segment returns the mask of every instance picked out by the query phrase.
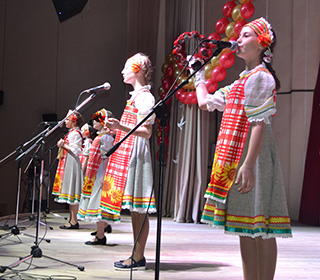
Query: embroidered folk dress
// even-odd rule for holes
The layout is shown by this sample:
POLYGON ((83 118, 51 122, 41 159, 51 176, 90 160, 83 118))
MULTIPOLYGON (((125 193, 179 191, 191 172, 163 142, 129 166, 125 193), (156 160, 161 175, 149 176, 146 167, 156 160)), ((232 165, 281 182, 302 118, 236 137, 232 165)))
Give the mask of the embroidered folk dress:
POLYGON ((52 194, 56 196, 55 201, 61 203, 78 204, 80 200, 81 191, 83 183, 83 174, 79 157, 81 151, 82 145, 82 138, 80 130, 78 128, 74 129, 71 129, 67 135, 65 141, 69 146, 72 152, 67 152, 64 148, 63 153, 63 157, 59 161, 54 183, 53 188, 52 194))
MULTIPOLYGON (((101 210, 111 215, 107 216, 103 215, 103 219, 110 221, 115 221, 120 220, 120 214, 121 208, 141 213, 145 213, 151 198, 150 208, 148 213, 152 213, 156 212, 155 201, 154 195, 150 198, 152 192, 153 180, 152 166, 149 139, 137 136, 134 136, 130 145, 125 146, 126 140, 119 147, 110 157, 106 173, 101 200, 101 210), (130 148, 129 160, 127 168, 121 172, 123 172, 121 176, 124 185, 122 189, 113 181, 112 174, 113 164, 117 165, 117 158, 120 158, 120 155, 115 157, 115 153, 120 149, 125 149, 130 148)), ((136 125, 146 116, 150 113, 155 103, 154 97, 149 90, 151 86, 146 86, 139 90, 130 92, 131 97, 128 101, 120 122, 127 125, 136 125)), ((123 138, 118 136, 127 134, 118 130, 115 142, 116 143, 123 138)), ((152 115, 144 124, 153 124, 156 116, 152 115)))
POLYGON ((81 197, 78 214, 77 216, 78 220, 82 220, 92 222, 98 222, 101 218, 102 212, 100 208, 100 204, 103 180, 108 162, 108 158, 106 154, 113 144, 114 139, 111 135, 107 134, 105 130, 100 131, 102 132, 98 132, 98 136, 93 140, 93 144, 91 145, 88 162, 86 174, 84 181, 81 197))
POLYGON ((88 157, 90 152, 90 148, 92 144, 93 140, 90 138, 85 138, 83 144, 82 150, 79 156, 81 164, 82 165, 83 165, 85 157, 88 157))
POLYGON ((207 95, 207 107, 209 111, 218 110, 229 110, 231 114, 224 112, 219 134, 211 176, 211 180, 208 186, 205 197, 207 198, 201 221, 224 229, 226 234, 230 234, 255 238, 260 236, 264 239, 276 237, 288 237, 292 236, 280 163, 269 118, 275 113, 275 82, 273 77, 262 64, 250 71, 244 71, 240 74, 240 78, 231 85, 218 90, 214 95, 207 95), (262 121, 266 122, 263 143, 254 168, 255 178, 255 185, 251 191, 242 195, 237 189, 241 186, 242 182, 235 186, 234 182, 236 173, 246 157, 252 128, 251 122, 262 121), (219 157, 228 146, 229 152, 227 157, 236 152, 233 162, 226 161, 221 167, 219 157), (239 116, 235 116, 241 114, 240 129, 232 127, 232 122, 239 116))

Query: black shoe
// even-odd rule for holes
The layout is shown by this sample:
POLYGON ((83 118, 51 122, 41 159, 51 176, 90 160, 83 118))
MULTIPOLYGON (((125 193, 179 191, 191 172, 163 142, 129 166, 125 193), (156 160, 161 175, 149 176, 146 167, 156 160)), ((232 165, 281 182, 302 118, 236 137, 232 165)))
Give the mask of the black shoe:
MULTIPOLYGON (((104 232, 109 233, 113 232, 112 231, 112 229, 110 225, 109 225, 104 228, 104 232)), ((94 236, 97 234, 97 231, 93 232, 90 234, 94 236)))
POLYGON ((127 270, 127 271, 132 269, 133 270, 145 270, 146 268, 146 260, 144 256, 140 261, 136 262, 131 256, 130 259, 132 259, 132 264, 128 265, 125 265, 124 266, 123 261, 115 262, 114 265, 114 269, 117 270, 127 270))
POLYGON ((77 223, 73 225, 69 222, 70 226, 62 225, 58 228, 63 229, 79 229, 79 225, 78 221, 77 223))
POLYGON ((96 236, 97 241, 86 241, 85 244, 88 245, 106 245, 107 241, 107 240, 105 236, 101 239, 100 239, 97 237, 96 236))

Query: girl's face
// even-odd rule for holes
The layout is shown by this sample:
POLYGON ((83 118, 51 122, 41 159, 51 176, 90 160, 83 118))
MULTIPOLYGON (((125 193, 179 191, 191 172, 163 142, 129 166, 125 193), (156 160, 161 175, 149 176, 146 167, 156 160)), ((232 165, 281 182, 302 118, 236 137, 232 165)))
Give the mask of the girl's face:
POLYGON ((253 59, 259 59, 263 48, 264 47, 260 46, 257 40, 257 36, 253 29, 248 26, 244 26, 246 27, 243 27, 240 33, 239 37, 237 41, 239 47, 236 53, 238 57, 240 57, 246 60, 248 59, 252 60, 253 59))
POLYGON ((133 85, 136 79, 136 74, 132 69, 132 59, 128 59, 126 62, 124 67, 121 73, 123 76, 123 81, 124 83, 133 85))
POLYGON ((72 120, 69 118, 68 117, 65 121, 65 124, 68 129, 70 129, 72 126, 72 120))
POLYGON ((93 127, 99 131, 103 128, 103 125, 99 122, 95 120, 93 122, 93 127))

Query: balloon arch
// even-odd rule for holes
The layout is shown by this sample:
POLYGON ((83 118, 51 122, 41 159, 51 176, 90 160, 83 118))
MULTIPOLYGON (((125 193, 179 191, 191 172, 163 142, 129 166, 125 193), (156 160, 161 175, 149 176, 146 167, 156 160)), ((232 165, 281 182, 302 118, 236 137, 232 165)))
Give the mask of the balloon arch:
MULTIPOLYGON (((253 16, 255 8, 251 1, 253 0, 232 0, 226 2, 222 9, 223 17, 217 20, 215 27, 215 31, 207 37, 195 31, 189 32, 185 32, 178 36, 174 42, 174 46, 173 51, 166 55, 166 60, 161 69, 163 74, 161 81, 161 85, 158 89, 158 93, 160 99, 164 99, 168 91, 178 77, 176 84, 179 84, 187 79, 187 72, 180 73, 186 62, 186 40, 194 39, 200 41, 204 39, 223 41, 236 41, 242 28, 247 22, 246 20, 253 16)), ((220 82, 225 78, 227 73, 226 69, 230 68, 234 64, 235 60, 234 52, 226 48, 217 56, 212 58, 210 63, 206 64, 204 69, 206 81, 206 86, 209 93, 214 93, 218 87, 218 82, 220 82)), ((175 93, 176 99, 185 104, 197 104, 197 98, 193 78, 189 83, 175 93)), ((202 57, 205 52, 208 58, 212 55, 213 50, 216 46, 212 44, 208 45, 199 49, 195 56, 202 57)), ((160 145, 162 138, 162 129, 158 120, 158 126, 156 129, 157 144, 160 145)), ((169 125, 166 126, 165 133, 165 137, 164 142, 166 147, 169 142, 168 135, 169 125)), ((156 156, 159 160, 159 151, 156 156)), ((166 102, 170 103, 171 99, 166 102)))

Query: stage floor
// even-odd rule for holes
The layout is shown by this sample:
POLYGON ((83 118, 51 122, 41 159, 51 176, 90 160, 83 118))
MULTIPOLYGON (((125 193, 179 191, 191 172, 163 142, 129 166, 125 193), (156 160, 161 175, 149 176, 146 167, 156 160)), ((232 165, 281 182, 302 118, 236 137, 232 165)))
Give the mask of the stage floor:
MULTIPOLYGON (((123 280, 130 279, 130 272, 113 270, 113 263, 130 255, 133 245, 130 217, 124 215, 121 222, 112 225, 113 232, 107 235, 107 246, 88 246, 83 243, 91 238, 90 232, 94 230, 95 225, 81 222, 79 230, 61 230, 58 225, 65 224, 65 219, 48 214, 46 218, 41 221, 54 229, 48 229, 45 225, 40 225, 39 236, 39 247, 42 251, 43 257, 31 258, 17 266, 0 273, 0 279, 86 279, 119 279, 123 280), (74 264, 71 266, 48 258, 46 256, 74 264), (85 266, 84 272, 79 270, 78 266, 85 266), (43 236, 51 242, 40 241, 43 236)), ((214 229, 202 224, 174 223, 171 218, 162 218, 160 270, 159 279, 166 280, 197 280, 201 279, 234 280, 242 279, 242 271, 238 237, 226 235, 219 229, 214 229)), ((320 279, 320 227, 312 227, 293 223, 293 238, 285 239, 278 239, 278 260, 275 280, 320 279)), ((4 235, 12 231, 0 230, 0 264, 2 268, 12 264, 29 255, 36 239, 36 224, 27 218, 19 218, 18 226, 22 234, 14 235, 4 235), (25 233, 33 236, 25 236, 25 233)), ((132 279, 140 280, 149 279, 155 279, 155 263, 157 232, 157 218, 153 215, 150 219, 150 234, 146 249, 147 269, 143 271, 133 271, 132 279)), ((10 219, 7 223, 11 226, 16 222, 10 219)), ((5 225, 6 221, 1 219, 0 226, 5 225)), ((68 216, 65 212, 59 214, 68 216)))

